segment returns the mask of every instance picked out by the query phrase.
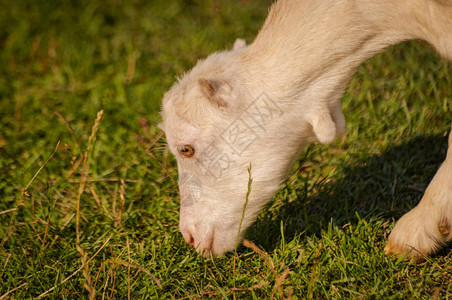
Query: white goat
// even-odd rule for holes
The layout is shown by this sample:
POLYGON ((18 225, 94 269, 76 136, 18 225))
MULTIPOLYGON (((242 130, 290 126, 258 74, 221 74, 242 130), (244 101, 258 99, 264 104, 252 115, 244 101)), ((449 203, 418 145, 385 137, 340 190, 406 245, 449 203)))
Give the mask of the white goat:
MULTIPOLYGON (((163 100, 161 128, 165 131, 170 151, 175 155, 178 163, 181 201, 180 228, 185 240, 205 255, 220 255, 234 248, 247 190, 248 176, 247 168, 252 165, 253 184, 241 229, 241 235, 287 177, 288 171, 303 147, 312 142, 328 143, 345 132, 345 121, 341 110, 340 99, 350 78, 361 63, 386 47, 410 39, 422 39, 432 43, 442 55, 452 59, 452 0, 280 0, 274 4, 264 25, 253 43, 247 47, 243 40, 238 40, 231 51, 218 52, 201 61, 166 93, 163 100)), ((450 225, 452 221, 451 163, 446 163, 436 177, 444 178, 436 181, 433 190, 444 189, 440 198, 428 192, 421 204, 399 222, 389 240, 387 251, 395 253, 412 251, 414 256, 432 253, 450 239, 450 225), (439 237, 448 232, 447 238, 439 237)))

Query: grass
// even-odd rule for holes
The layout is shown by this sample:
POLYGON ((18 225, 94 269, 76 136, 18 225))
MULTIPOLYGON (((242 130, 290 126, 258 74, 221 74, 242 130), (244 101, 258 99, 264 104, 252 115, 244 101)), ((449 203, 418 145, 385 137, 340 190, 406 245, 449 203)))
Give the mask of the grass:
POLYGON ((0 0, 0 299, 45 298, 59 299, 222 298, 294 298, 423 298, 446 299, 452 296, 452 253, 449 248, 419 264, 383 255, 385 240, 397 219, 419 202, 424 190, 444 158, 452 108, 452 66, 442 59, 425 43, 413 42, 389 48, 360 67, 342 100, 349 131, 344 138, 328 146, 311 146, 303 152, 288 180, 247 233, 248 243, 222 258, 204 259, 185 243, 178 229, 177 165, 165 148, 162 134, 158 128, 160 100, 175 78, 211 52, 231 46, 237 36, 252 40, 265 19, 269 1, 212 1, 208 0, 140 1, 13 1, 0 0))

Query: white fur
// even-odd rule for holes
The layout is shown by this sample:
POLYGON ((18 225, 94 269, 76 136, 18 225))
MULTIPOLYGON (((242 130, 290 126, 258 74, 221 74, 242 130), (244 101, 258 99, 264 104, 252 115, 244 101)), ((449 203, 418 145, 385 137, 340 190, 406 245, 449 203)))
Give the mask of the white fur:
POLYGON ((388 239, 388 243, 385 249, 387 253, 397 254, 402 253, 408 253, 410 257, 420 258, 436 252, 452 240, 452 136, 452 130, 449 136, 449 148, 446 159, 439 169, 431 182, 427 188, 425 193, 419 204, 413 209, 402 217, 397 223, 388 239))
POLYGON ((248 46, 241 40, 236 41, 232 50, 215 53, 201 61, 166 93, 163 100, 161 129, 165 130, 169 147, 177 159, 180 178, 192 178, 181 183, 181 201, 180 228, 185 240, 205 254, 220 255, 234 248, 248 185, 248 166, 252 166, 253 185, 240 234, 251 224, 262 207, 274 194, 286 178, 289 169, 303 147, 312 142, 328 143, 345 132, 345 121, 339 101, 344 89, 355 70, 362 62, 388 46, 405 40, 419 38, 430 42, 445 56, 452 59, 452 0, 438 0, 280 0, 274 4, 264 25, 253 43, 248 46), (188 144, 195 149, 195 155, 189 158, 179 155, 177 148, 188 144))

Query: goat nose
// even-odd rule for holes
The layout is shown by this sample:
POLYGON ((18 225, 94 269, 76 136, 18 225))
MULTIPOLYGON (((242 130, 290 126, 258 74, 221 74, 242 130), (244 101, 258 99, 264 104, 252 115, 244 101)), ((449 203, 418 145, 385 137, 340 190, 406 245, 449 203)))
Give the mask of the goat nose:
POLYGON ((186 229, 182 230, 182 233, 184 238, 186 242, 192 246, 195 246, 195 242, 192 234, 189 229, 186 229))

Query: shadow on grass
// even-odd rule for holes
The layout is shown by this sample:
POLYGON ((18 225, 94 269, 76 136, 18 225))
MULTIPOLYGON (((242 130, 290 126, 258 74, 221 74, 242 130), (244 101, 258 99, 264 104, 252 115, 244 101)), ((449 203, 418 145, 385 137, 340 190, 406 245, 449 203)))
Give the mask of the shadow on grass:
MULTIPOLYGON (((419 202, 426 188, 446 156, 447 144, 447 137, 441 136, 419 136, 401 145, 390 147, 380 155, 371 156, 352 165, 345 163, 343 167, 332 180, 312 186, 305 185, 294 189, 287 184, 278 195, 276 201, 282 201, 281 205, 269 204, 252 227, 247 231, 247 237, 270 253, 275 249, 282 239, 281 228, 283 229, 285 241, 291 241, 293 237, 302 233, 307 236, 320 234, 322 229, 326 229, 330 221, 336 226, 356 223, 358 219, 357 214, 363 219, 382 218, 390 221, 397 220, 419 202), (310 196, 305 192, 311 190, 310 196), (288 197, 292 193, 296 197, 288 197)), ((301 174, 305 177, 298 180, 303 182, 308 174, 301 174)))

